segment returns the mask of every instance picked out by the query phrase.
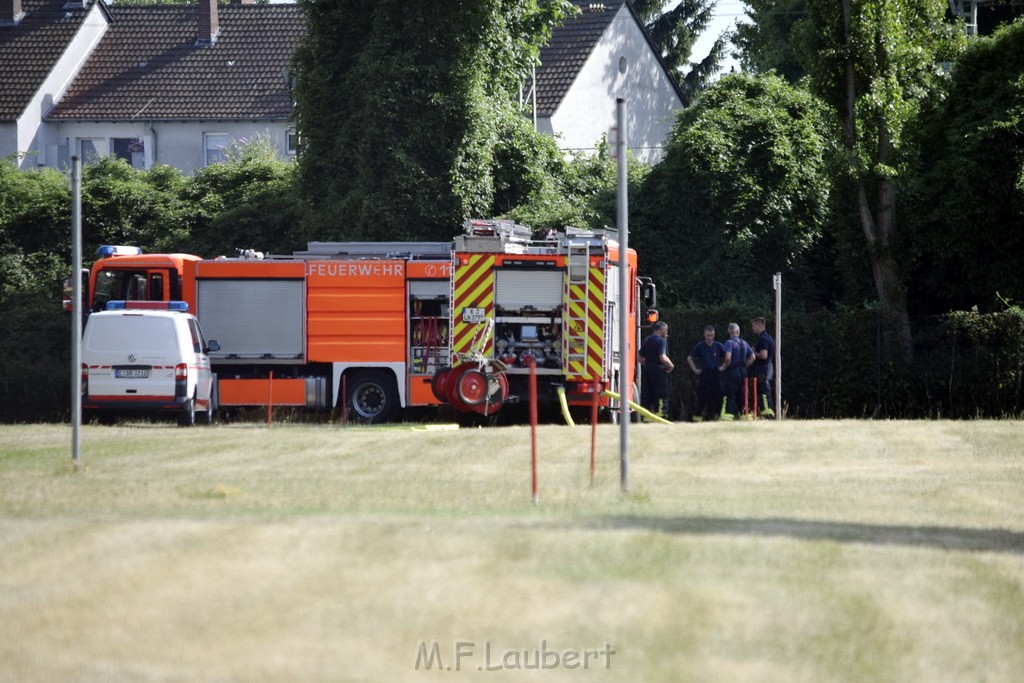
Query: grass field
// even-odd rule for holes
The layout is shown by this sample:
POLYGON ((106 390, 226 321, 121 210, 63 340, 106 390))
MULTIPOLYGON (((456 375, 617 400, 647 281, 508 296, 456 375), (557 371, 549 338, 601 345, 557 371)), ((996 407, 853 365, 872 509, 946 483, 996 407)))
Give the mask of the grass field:
POLYGON ((529 428, 439 431, 244 424, 186 430, 152 423, 83 429, 83 468, 71 468, 69 426, 0 426, 0 681, 1020 681, 1024 668, 1024 426, 1019 422, 787 422, 638 426, 632 430, 631 493, 619 489, 618 427, 600 427, 597 477, 589 478, 589 427, 544 426, 540 430, 540 505, 531 504, 529 428))

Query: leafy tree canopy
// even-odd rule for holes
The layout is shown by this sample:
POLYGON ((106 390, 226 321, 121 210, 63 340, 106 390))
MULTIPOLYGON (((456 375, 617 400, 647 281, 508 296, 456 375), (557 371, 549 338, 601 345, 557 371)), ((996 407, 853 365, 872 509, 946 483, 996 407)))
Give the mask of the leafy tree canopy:
POLYGON ((670 138, 664 160, 649 174, 637 200, 639 216, 634 245, 656 259, 656 278, 669 300, 708 303, 760 297, 776 270, 799 274, 806 269, 806 256, 821 237, 829 196, 825 169, 830 142, 820 103, 806 92, 792 87, 778 77, 737 74, 724 77, 704 93, 697 104, 683 111, 670 138))
POLYGON ((490 214, 497 193, 516 183, 502 176, 496 157, 503 135, 523 129, 516 124, 518 88, 553 26, 574 8, 567 0, 464 0, 457 2, 410 3, 398 0, 384 0, 368 4, 352 0, 302 1, 310 32, 296 54, 296 117, 304 139, 299 178, 302 195, 311 203, 306 236, 321 239, 448 239, 465 216, 490 214))
POLYGON ((693 101, 698 93, 710 85, 721 69, 730 39, 728 32, 718 36, 707 56, 696 62, 690 62, 694 45, 699 36, 706 31, 714 15, 717 0, 678 0, 674 3, 661 0, 629 0, 634 10, 643 22, 654 43, 659 49, 669 71, 678 81, 684 93, 687 105, 693 101))
POLYGON ((972 40, 966 53, 956 62, 948 95, 925 116, 922 131, 921 185, 911 216, 918 227, 914 238, 922 258, 916 281, 917 296, 925 298, 925 306, 939 308, 996 305, 1000 295, 1018 300, 1024 298, 1024 274, 1018 261, 1024 252, 1024 233, 1018 228, 1024 221, 1024 77, 1024 23, 1005 27, 991 37, 972 40))

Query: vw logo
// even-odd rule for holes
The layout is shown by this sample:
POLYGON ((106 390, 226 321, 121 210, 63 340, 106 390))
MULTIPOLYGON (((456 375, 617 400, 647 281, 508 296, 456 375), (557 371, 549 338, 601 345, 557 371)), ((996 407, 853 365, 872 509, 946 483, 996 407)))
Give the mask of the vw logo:
POLYGON ((136 363, 137 357, 133 354, 129 354, 127 357, 128 362, 132 363, 136 363))

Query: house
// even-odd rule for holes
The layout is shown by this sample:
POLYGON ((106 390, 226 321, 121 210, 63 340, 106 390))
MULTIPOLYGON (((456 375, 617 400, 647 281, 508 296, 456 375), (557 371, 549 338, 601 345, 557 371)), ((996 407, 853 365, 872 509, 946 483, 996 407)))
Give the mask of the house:
MULTIPOLYGON (((21 168, 66 166, 74 154, 87 161, 111 153, 142 169, 161 162, 189 172, 224 159, 232 144, 263 135, 284 159, 296 153, 297 139, 291 120, 290 59, 306 31, 302 9, 293 4, 253 4, 253 0, 234 0, 227 5, 208 0, 186 5, 109 5, 99 0, 0 0, 0 158, 16 155, 21 168)), ((541 54, 541 63, 526 85, 538 129, 552 135, 571 153, 590 152, 614 124, 615 98, 625 97, 629 119, 628 143, 640 159, 653 162, 683 100, 636 16, 625 0, 610 0, 604 3, 576 2, 581 11, 556 30, 541 54)))
POLYGON ((244 0, 220 7, 215 0, 186 5, 109 5, 91 0, 0 0, 0 69, 3 73, 0 89, 0 157, 19 154, 21 167, 66 165, 72 154, 87 160, 112 153, 143 169, 159 161, 189 172, 224 159, 233 142, 264 135, 284 158, 296 152, 296 137, 289 121, 293 104, 289 89, 289 60, 306 29, 302 11, 297 5, 256 5, 244 0))
POLYGON ((654 164, 662 155, 662 145, 675 122, 677 111, 683 108, 683 96, 630 4, 624 0, 597 2, 574 0, 580 12, 554 31, 549 41, 542 49, 534 80, 526 86, 535 111, 537 130, 556 136, 561 148, 574 152, 592 152, 603 135, 607 135, 615 124, 615 101, 621 97, 626 101, 627 131, 626 142, 631 151, 641 160, 654 164))

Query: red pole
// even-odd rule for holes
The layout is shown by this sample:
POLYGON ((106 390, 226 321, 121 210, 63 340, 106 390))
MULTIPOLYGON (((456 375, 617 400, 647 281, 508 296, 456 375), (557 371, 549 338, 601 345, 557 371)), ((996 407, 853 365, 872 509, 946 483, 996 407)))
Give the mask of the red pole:
POLYGON ((743 413, 745 416, 749 414, 749 405, 748 400, 750 379, 746 377, 744 379, 744 392, 743 409, 743 413))
POLYGON ((591 485, 593 485, 596 469, 596 440, 598 416, 598 408, 600 388, 600 382, 595 379, 592 388, 591 421, 592 425, 590 463, 590 475, 591 485))
POLYGON ((539 504, 539 494, 537 464, 537 426, 538 420, 537 397, 537 389, 536 366, 535 362, 531 359, 528 364, 530 369, 528 385, 530 406, 529 410, 531 429, 531 448, 532 454, 531 458, 532 472, 532 497, 534 505, 539 504))
POLYGON ((753 414, 755 420, 758 416, 758 407, 757 380, 756 375, 753 379, 752 401, 754 405, 753 410, 753 414))
POLYGON ((269 428, 272 423, 272 391, 273 375, 273 371, 269 371, 268 392, 267 417, 267 424, 269 428))

